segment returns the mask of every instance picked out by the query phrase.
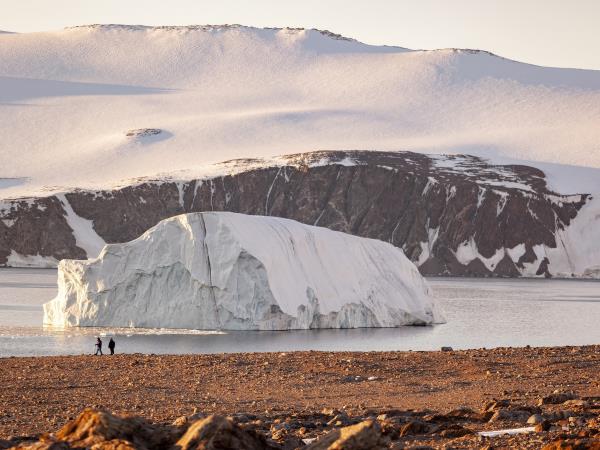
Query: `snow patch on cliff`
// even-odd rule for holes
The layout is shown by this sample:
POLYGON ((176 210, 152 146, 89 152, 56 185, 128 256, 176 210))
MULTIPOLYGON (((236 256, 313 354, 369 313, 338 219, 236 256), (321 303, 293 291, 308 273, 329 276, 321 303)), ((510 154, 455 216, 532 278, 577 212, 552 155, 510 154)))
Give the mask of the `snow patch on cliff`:
POLYGON ((471 239, 461 244, 454 253, 457 260, 464 265, 468 265, 472 260, 479 259, 484 264, 487 269, 493 272, 498 263, 501 261, 505 253, 504 249, 496 249, 495 254, 488 258, 481 255, 473 238, 469 238, 471 239))
POLYGON ((76 245, 85 251, 88 258, 96 258, 106 243, 96 232, 93 225, 93 221, 84 218, 77 215, 64 194, 58 194, 57 197, 62 203, 66 216, 67 222, 73 231, 73 235, 76 240, 76 245))
POLYGON ((598 248, 600 240, 600 196, 596 196, 587 202, 578 213, 566 229, 556 231, 557 248, 544 247, 544 252, 550 261, 550 267, 553 275, 560 277, 577 277, 600 278, 598 248))
POLYGON ((130 243, 107 245, 97 259, 84 261, 64 260, 59 264, 59 292, 56 298, 44 306, 46 324, 57 326, 99 326, 206 329, 259 329, 263 330, 325 328, 390 327, 413 324, 429 324, 443 320, 436 309, 428 286, 414 265, 406 258, 401 250, 381 241, 357 237, 280 218, 211 212, 182 215, 164 220, 130 243))
POLYGON ((434 245, 437 240, 439 233, 439 226, 435 228, 430 228, 428 223, 427 225, 427 231, 428 237, 427 241, 420 242, 421 252, 418 259, 417 263, 416 263, 418 267, 425 263, 429 258, 431 254, 434 245))
MULTIPOLYGON (((454 254, 458 262, 466 266, 475 259, 479 259, 489 271, 493 272, 502 259, 507 255, 514 263, 518 262, 519 258, 525 253, 526 249, 524 244, 519 244, 512 248, 507 248, 503 247, 495 250, 494 254, 490 257, 484 257, 479 251, 474 238, 471 239, 459 245, 454 254)), ((527 275, 534 275, 539 265, 539 260, 536 264, 532 264, 530 271, 533 270, 533 273, 527 273, 527 275)), ((536 255, 540 261, 546 255, 542 254, 538 255, 536 251, 536 255)), ((541 246, 534 246, 534 252, 536 247, 543 247, 541 246)))
POLYGON ((505 250, 508 255, 513 262, 518 262, 521 257, 526 253, 526 247, 524 243, 522 243, 517 245, 513 248, 506 248, 505 250))

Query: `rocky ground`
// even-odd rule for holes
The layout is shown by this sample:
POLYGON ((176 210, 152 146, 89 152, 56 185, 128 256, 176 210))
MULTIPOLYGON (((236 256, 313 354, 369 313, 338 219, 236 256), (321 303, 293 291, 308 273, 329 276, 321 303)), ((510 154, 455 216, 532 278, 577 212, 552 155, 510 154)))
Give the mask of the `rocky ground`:
POLYGON ((144 448, 247 448, 339 448, 563 448, 600 449, 600 346, 577 347, 504 349, 433 352, 333 353, 312 352, 172 356, 146 355, 84 356, 0 359, 0 448, 66 449, 71 448, 117 449, 144 448), (479 432, 530 427, 530 433, 485 437, 479 432))

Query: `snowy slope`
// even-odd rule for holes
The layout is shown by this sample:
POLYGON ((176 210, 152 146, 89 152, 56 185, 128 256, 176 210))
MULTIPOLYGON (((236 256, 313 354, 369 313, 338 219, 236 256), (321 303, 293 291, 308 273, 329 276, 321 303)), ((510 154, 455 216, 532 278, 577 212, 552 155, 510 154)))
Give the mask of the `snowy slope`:
MULTIPOLYGON (((269 156, 322 149, 349 149, 408 150, 431 153, 463 153, 487 156, 496 161, 520 160, 600 168, 600 71, 545 68, 507 60, 488 53, 460 50, 413 51, 395 47, 374 47, 316 30, 264 29, 237 26, 164 27, 114 26, 82 26, 54 32, 0 34, 0 198, 60 191, 62 187, 106 187, 130 178, 186 169, 238 157, 269 156), (146 128, 158 129, 160 133, 129 132, 146 128)), ((600 192, 600 176, 574 176, 589 181, 575 192, 600 192)), ((561 193, 569 193, 574 186, 567 183, 561 193)))
POLYGON ((59 266, 59 293, 54 300, 45 305, 45 323, 57 326, 126 326, 204 329, 281 329, 391 327, 412 324, 428 324, 442 319, 437 313, 428 287, 416 268, 396 247, 378 240, 361 238, 285 219, 215 212, 182 215, 164 220, 132 242, 107 245, 97 259, 84 261, 62 260, 59 266))

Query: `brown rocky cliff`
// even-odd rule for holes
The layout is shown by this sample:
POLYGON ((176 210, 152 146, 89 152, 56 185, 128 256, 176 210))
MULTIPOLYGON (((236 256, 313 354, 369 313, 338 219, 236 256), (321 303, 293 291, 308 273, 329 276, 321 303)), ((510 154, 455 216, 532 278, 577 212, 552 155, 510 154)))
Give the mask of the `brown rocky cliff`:
MULTIPOLYGON (((108 243, 130 241, 161 220, 182 213, 214 210, 278 216, 388 242, 403 249, 424 274, 466 276, 517 276, 534 273, 550 275, 551 271, 547 261, 539 259, 533 249, 536 244, 556 248, 555 233, 567 226, 587 200, 587 195, 561 196, 548 190, 543 172, 529 166, 493 166, 477 158, 463 155, 440 158, 407 152, 357 152, 316 152, 283 157, 284 164, 257 164, 255 160, 239 160, 223 163, 223 176, 183 181, 149 180, 119 189, 95 192, 75 191, 64 195, 77 215, 92 221, 96 233, 108 243), (459 245, 473 245, 478 253, 471 261, 458 261, 456 254, 459 245), (522 244, 523 250, 515 261, 505 250, 522 244)), ((6 263, 11 250, 23 255, 39 255, 57 258, 84 258, 86 252, 77 246, 60 200, 53 196, 28 201, 14 200, 0 214, 0 264, 6 263)))

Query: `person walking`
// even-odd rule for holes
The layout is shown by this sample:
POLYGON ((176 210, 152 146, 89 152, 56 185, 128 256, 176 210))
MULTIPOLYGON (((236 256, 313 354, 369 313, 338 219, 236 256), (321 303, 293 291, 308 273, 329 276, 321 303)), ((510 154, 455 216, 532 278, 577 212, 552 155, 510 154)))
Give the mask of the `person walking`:
POLYGON ((116 344, 112 337, 111 337, 109 341, 108 346, 111 355, 114 355, 114 351, 116 344))
POLYGON ((94 355, 103 355, 102 350, 102 341, 99 336, 97 339, 95 346, 96 347, 96 351, 94 355))

